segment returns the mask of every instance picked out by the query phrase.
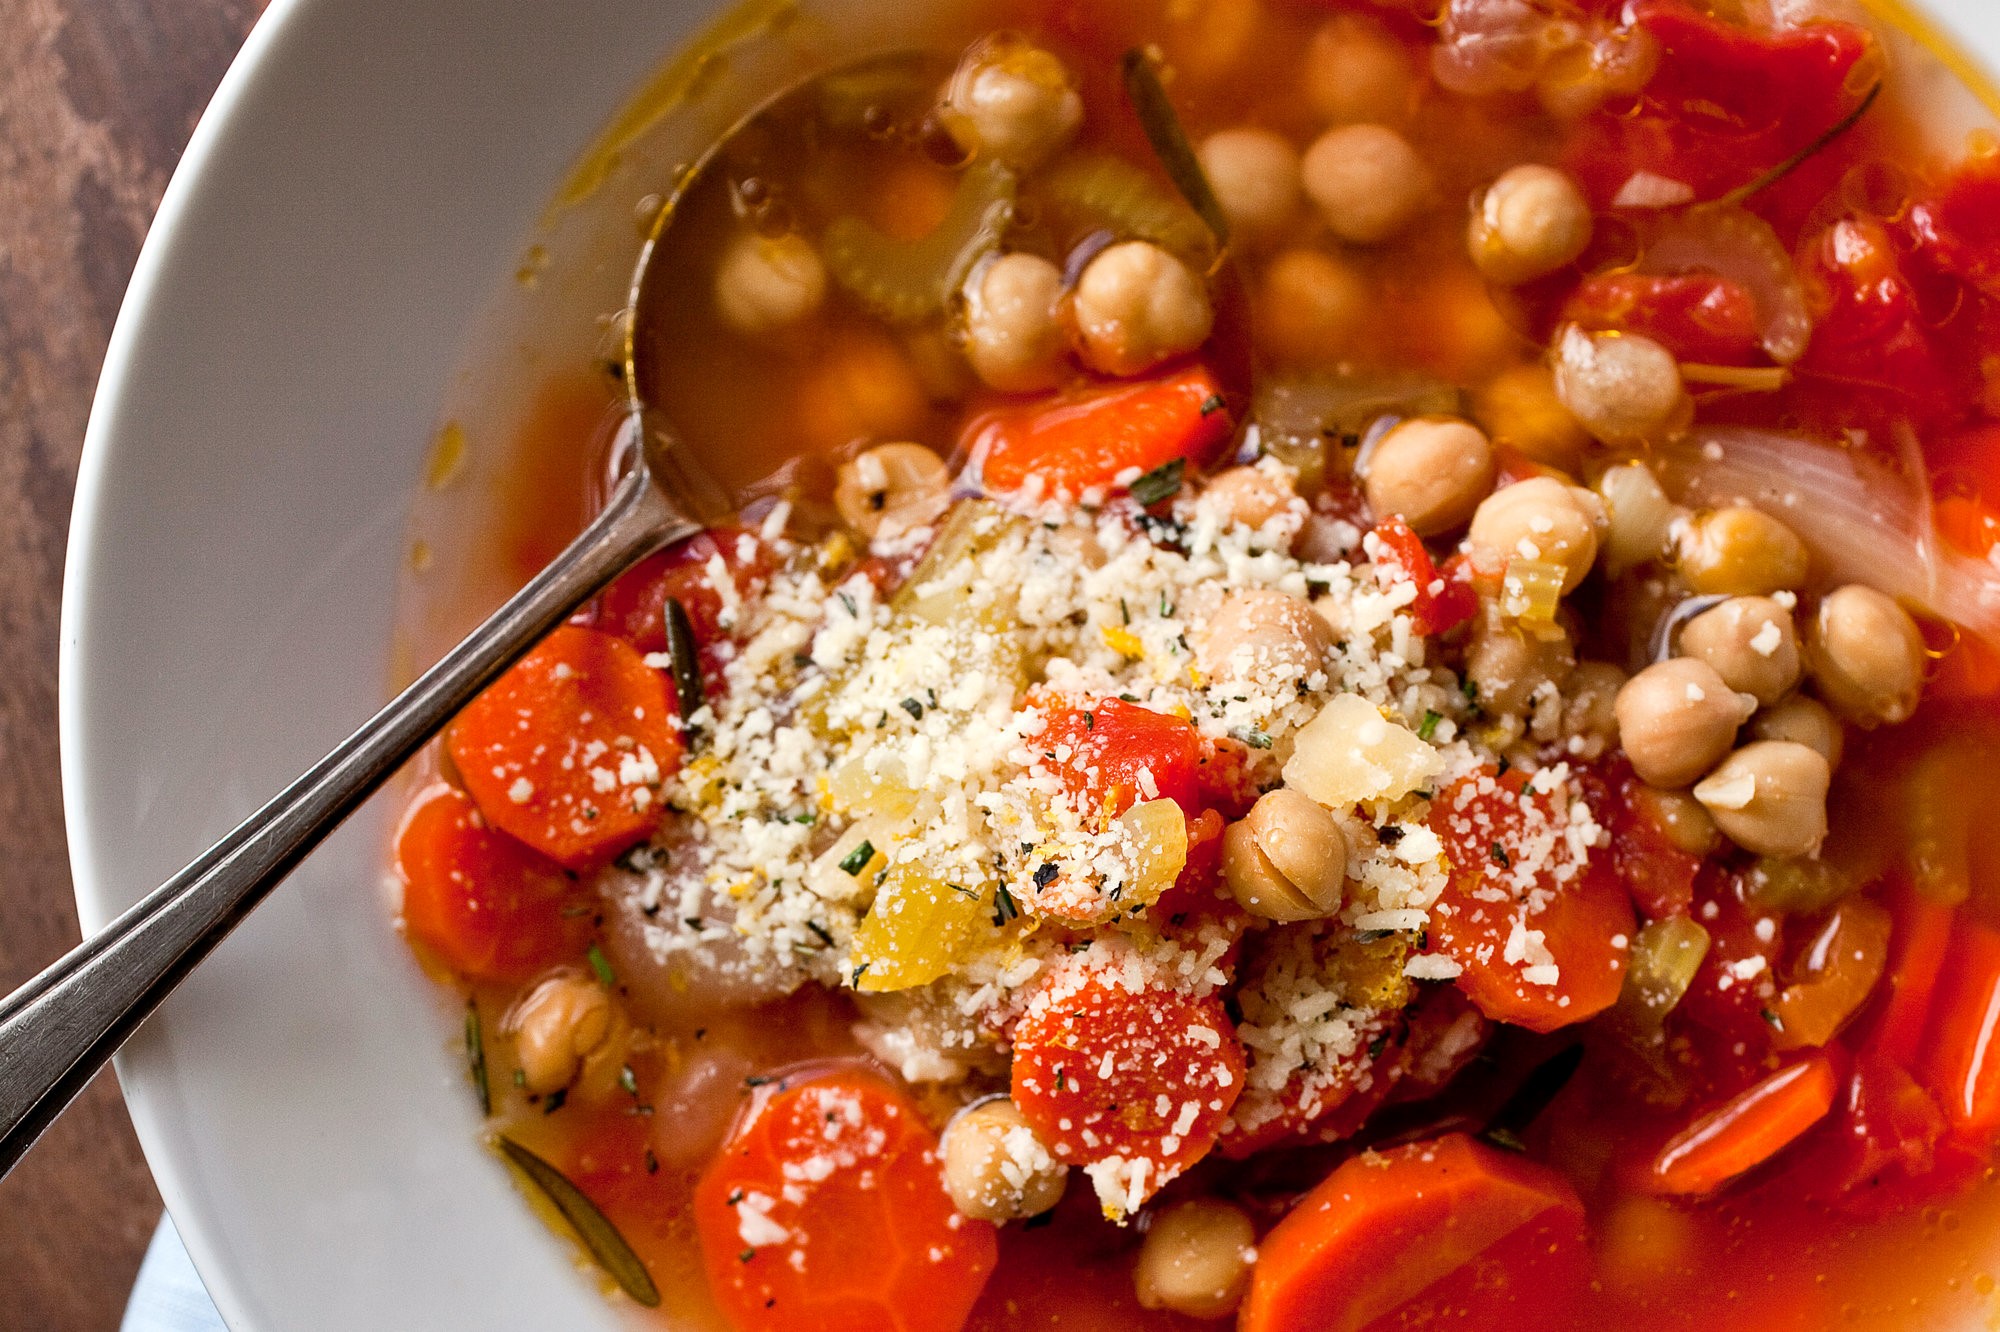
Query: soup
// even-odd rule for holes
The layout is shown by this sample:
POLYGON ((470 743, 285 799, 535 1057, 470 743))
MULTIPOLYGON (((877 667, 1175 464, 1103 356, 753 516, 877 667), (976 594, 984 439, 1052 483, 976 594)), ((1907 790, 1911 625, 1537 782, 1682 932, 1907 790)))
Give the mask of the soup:
MULTIPOLYGON (((493 1143, 623 1298, 680 1327, 1167 1328, 1232 1317, 1242 1329, 1939 1326, 1990 1315, 2000 1113, 2000 878, 1977 824, 1981 781, 2000 757, 2000 432, 2000 165, 1988 136, 1937 150, 1906 85, 1935 74, 1898 35, 1839 14, 1649 0, 1628 4, 1012 3, 967 47, 840 69, 773 106, 675 203, 674 251, 625 365, 740 511, 622 576, 454 722, 397 832, 402 926, 422 961, 465 996, 468 1065, 493 1143)), ((549 376, 505 541, 532 564, 574 528, 592 429, 620 386, 584 359, 549 376)))

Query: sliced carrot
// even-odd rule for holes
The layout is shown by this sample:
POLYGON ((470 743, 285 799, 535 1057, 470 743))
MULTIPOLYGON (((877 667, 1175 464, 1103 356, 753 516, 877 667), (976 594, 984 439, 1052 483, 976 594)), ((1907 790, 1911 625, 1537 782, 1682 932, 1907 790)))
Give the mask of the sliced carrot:
POLYGON ((738 1332, 765 1332, 809 1328, 829 1332, 958 1332, 998 1261, 995 1227, 960 1216, 943 1188, 938 1139, 908 1096, 872 1073, 839 1066, 762 1086, 739 1125, 696 1187, 692 1209, 711 1295, 738 1332))
POLYGON ((973 418, 962 433, 961 447, 990 493, 1015 493, 1037 480, 1044 495, 1077 497, 1090 490, 1106 490, 1179 459, 1192 468, 1204 467, 1234 431, 1234 419, 1215 374, 1197 365, 1159 380, 1070 393, 1054 400, 1001 408, 973 418))
POLYGON ((1128 974, 1137 964, 1059 969, 1037 991, 1013 1034, 1012 1099, 1056 1157, 1070 1163, 1094 1163, 1119 1157, 1126 1164, 1119 1177, 1127 1195, 1142 1199, 1209 1152, 1244 1085, 1245 1056, 1232 1023, 1217 997, 1191 998, 1161 982, 1138 983, 1128 974))
POLYGON ((464 709, 448 733, 447 746, 461 779, 489 822, 566 866, 582 869, 603 862, 650 834, 662 815, 659 786, 678 764, 681 748, 665 676, 647 665, 639 651, 623 640, 595 630, 564 625, 464 709))
POLYGON ((1977 921, 1961 919, 1954 930, 1948 959, 1937 991, 1920 1077, 1941 1105, 1953 1136, 1963 1143, 1985 1148, 2000 1140, 2000 931, 1977 921))
POLYGON ((1831 1058, 1826 1051, 1817 1051, 1772 1073, 1700 1117, 1672 1136, 1656 1154, 1639 1184, 1645 1191, 1665 1195, 1702 1195, 1712 1193, 1777 1154, 1826 1116, 1833 1104, 1840 1081, 1831 1058))
POLYGON ((1489 769, 1463 777, 1441 793, 1428 820, 1443 842, 1451 868, 1450 881, 1433 912, 1429 947, 1462 967, 1456 983, 1488 1018, 1544 1032, 1588 1019, 1614 1004, 1622 987, 1630 940, 1636 927, 1630 898, 1600 851, 1579 864, 1565 835, 1567 814, 1552 796, 1532 791, 1518 772, 1497 776, 1489 769))
POLYGON ((1258 1245, 1259 1256, 1239 1319, 1239 1332, 1348 1332, 1425 1325, 1447 1310, 1455 1326, 1497 1328, 1537 1327, 1544 1312, 1560 1307, 1586 1277, 1588 1254, 1583 1204, 1567 1180, 1544 1165, 1455 1134, 1349 1159, 1311 1191, 1258 1245))
POLYGON ((1862 1047, 1908 1069, 1916 1066, 1950 945, 1956 910, 1906 886, 1894 901, 1890 940, 1891 958, 1874 1011, 1865 1021, 1862 1047))
POLYGON ((396 868, 404 885, 403 918, 408 935, 452 970, 473 980, 522 982, 550 967, 582 957, 592 933, 590 894, 557 865, 486 823, 469 795, 441 781, 420 792, 405 815, 396 840, 396 868))

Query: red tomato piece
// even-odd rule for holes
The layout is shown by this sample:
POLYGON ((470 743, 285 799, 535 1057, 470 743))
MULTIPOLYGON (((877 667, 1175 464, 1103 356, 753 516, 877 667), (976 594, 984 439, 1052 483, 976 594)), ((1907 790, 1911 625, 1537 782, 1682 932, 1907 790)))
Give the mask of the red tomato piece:
POLYGON ((1626 12, 1661 48, 1658 70, 1639 96, 1637 108, 1615 103, 1593 114, 1573 137, 1565 160, 1597 205, 1606 207, 1633 173, 1642 169, 1691 186, 1697 199, 1712 199, 1750 181, 1808 145, 1858 101, 1859 91, 1846 87, 1849 72, 1873 42, 1869 33, 1857 24, 1821 20, 1763 29, 1710 17, 1681 0, 1636 0, 1626 12))
POLYGON ((1190 817, 1202 809, 1202 770, 1209 761, 1209 745, 1192 722, 1113 697, 1082 706, 1060 705, 1050 713, 1040 739, 1045 763, 1058 773, 1079 813, 1112 817, 1147 799, 1171 799, 1190 817))
POLYGON ((420 792, 407 811, 396 839, 396 869, 404 884, 403 919, 408 935, 454 971, 475 981, 522 982, 549 968, 582 957, 592 937, 591 894, 560 867, 504 833, 489 826, 469 795, 441 781, 420 792))
POLYGON ((872 1074, 849 1068, 811 1073, 764 1086, 696 1188, 692 1209, 712 1296, 738 1332, 779 1332, 808 1327, 833 1332, 958 1332, 998 1261, 995 1227, 959 1216, 943 1185, 938 1141, 908 1096, 872 1074))
POLYGON ((1983 1150, 2000 1140, 2000 932, 1981 922, 1965 919, 1956 924, 1933 1004, 1921 1076, 1941 1106, 1954 1138, 1983 1150))
POLYGON ((1933 196, 1911 204, 1905 224, 1922 260, 1931 267, 1969 283, 1989 299, 2000 299, 2000 165, 1989 156, 1978 156, 1952 175, 1933 196))
POLYGON ((1834 1112, 1809 1147, 1802 1144, 1800 1158, 1790 1176, 1804 1196, 1828 1200, 1850 1200, 1859 1193, 1864 1210, 1874 1211, 1879 1199, 1892 1205, 1904 1200, 1896 1185, 1928 1178, 1939 1166, 1939 1148, 1946 1132, 1945 1118, 1932 1097, 1899 1065, 1872 1053, 1858 1054, 1842 1086, 1834 1112))
POLYGON ((1690 1050, 1713 1088, 1738 1090, 1759 1074, 1773 1045, 1777 971, 1784 954, 1783 921, 1756 915, 1744 906, 1734 883, 1717 873, 1702 877, 1693 916, 1709 934, 1710 946, 1672 1017, 1693 1039, 1690 1050))
POLYGON ((1372 533, 1380 544, 1374 558, 1378 566, 1398 570, 1419 589, 1415 600, 1407 607, 1414 629, 1424 636, 1442 635, 1471 620, 1478 611, 1478 596, 1472 585, 1469 562, 1455 555, 1441 573, 1421 540, 1400 515, 1389 515, 1376 524, 1372 533))
POLYGON ((769 554, 753 533, 741 528, 721 527, 695 536, 646 558, 607 587, 581 622, 621 637, 645 654, 666 650, 664 607, 669 596, 682 602, 708 667, 715 645, 730 637, 728 606, 759 595, 768 582, 771 571, 769 554), (731 585, 728 597, 717 583, 725 576, 731 585))
POLYGON ((1932 339, 1929 320, 1886 227, 1872 218, 1856 217, 1837 222, 1802 246, 1800 273, 1814 317, 1815 333, 1796 369, 1800 375, 1860 386, 1888 395, 1926 421, 1957 415, 1964 395, 1932 339))
POLYGON ((1832 1107, 1840 1079, 1827 1051, 1815 1051, 1775 1071, 1698 1118, 1670 1138, 1657 1153, 1642 1178, 1633 1181, 1646 1191, 1664 1195, 1703 1195, 1712 1193, 1777 1154, 1825 1117, 1832 1107))
POLYGON ((1258 1259, 1238 1321, 1240 1332, 1375 1332, 1379 1329, 1431 1325, 1437 1311, 1449 1309, 1453 1323, 1482 1328, 1536 1328, 1574 1297, 1588 1276, 1588 1249, 1583 1205, 1569 1182, 1547 1166, 1455 1134, 1349 1159, 1319 1184, 1258 1244, 1258 1259))
POLYGON ((1653 818, 1634 805, 1634 791, 1642 784, 1622 759, 1609 766, 1604 774, 1602 799, 1592 801, 1600 821, 1611 834, 1610 852, 1613 865, 1638 911, 1650 921, 1688 913, 1693 903, 1696 880, 1705 860, 1672 844, 1653 818))
POLYGON ((649 835, 663 815, 659 786, 679 763, 681 745, 664 674, 646 665, 639 651, 623 640, 595 630, 561 626, 464 709, 447 734, 446 746, 465 786, 489 822, 568 867, 583 868, 599 864, 649 835))
POLYGON ((1195 366, 1159 380, 1091 389, 1028 405, 1003 407, 970 420, 961 437, 961 450, 974 463, 985 489, 995 494, 1017 492, 1037 478, 1045 495, 1078 497, 1090 490, 1111 491, 1129 471, 1144 474, 1178 459, 1197 469, 1206 466, 1235 431, 1234 417, 1217 377, 1205 367, 1195 366))
POLYGON ((1433 912, 1429 949, 1460 964, 1457 984, 1487 1017, 1543 1032, 1588 1019, 1613 1004, 1621 988, 1635 922, 1630 901, 1601 850, 1579 864, 1567 841, 1568 814, 1552 795, 1533 792, 1518 772, 1497 776, 1490 769, 1460 778, 1438 796, 1428 822, 1443 842, 1451 868, 1450 882, 1433 912))
POLYGON ((1752 365, 1764 362, 1755 303, 1749 292, 1737 283, 1713 274, 1693 273, 1666 276, 1622 271, 1591 276, 1578 286, 1564 307, 1563 318, 1593 331, 1621 331, 1642 335, 1662 344, 1681 361, 1717 365, 1752 365))
POLYGON ((1890 961, 1870 1011, 1862 1020, 1861 1049, 1913 1070, 1916 1066, 1949 953, 1956 914, 1953 908, 1932 900, 1907 887, 1891 901, 1894 922, 1890 936, 1890 961))
POLYGON ((1080 966, 1057 972, 1037 990, 1013 1035, 1012 1098, 1055 1156, 1071 1163, 1094 1163, 1117 1157, 1127 1162, 1120 1183, 1137 1202, 1210 1152, 1244 1085, 1245 1057, 1232 1023, 1217 997, 1192 998, 1161 983, 1137 983, 1127 974, 1132 964, 1103 968, 1080 966))

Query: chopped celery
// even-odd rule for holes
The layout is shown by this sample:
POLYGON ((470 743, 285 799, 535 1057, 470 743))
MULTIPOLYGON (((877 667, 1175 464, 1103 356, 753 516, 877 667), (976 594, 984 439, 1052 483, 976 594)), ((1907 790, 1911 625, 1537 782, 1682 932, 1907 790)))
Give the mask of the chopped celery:
POLYGON ((822 245, 829 273, 864 309, 889 323, 910 326, 941 315, 980 257, 997 248, 1014 211, 1016 181, 1011 169, 991 158, 971 165, 961 178, 948 213, 930 234, 914 242, 891 238, 860 217, 846 214, 827 226, 822 245))
POLYGON ((1639 1032, 1656 1032, 1689 988, 1711 944, 1708 932, 1698 923, 1683 915, 1650 922, 1638 930, 1632 943, 1627 976, 1617 1008, 1639 1032))
POLYGON ((1038 185, 1039 197, 1070 243, 1092 231, 1105 231, 1118 240, 1140 239, 1153 242, 1190 264, 1198 272, 1205 272, 1215 260, 1214 239, 1199 214, 1143 169, 1118 158, 1095 153, 1069 156, 1045 173, 1038 185))

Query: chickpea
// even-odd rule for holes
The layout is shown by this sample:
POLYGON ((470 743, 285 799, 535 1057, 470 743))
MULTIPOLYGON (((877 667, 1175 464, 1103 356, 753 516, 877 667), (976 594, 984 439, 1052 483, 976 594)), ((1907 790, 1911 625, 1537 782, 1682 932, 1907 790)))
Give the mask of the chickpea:
POLYGON ((1722 833, 1746 850, 1765 856, 1801 856, 1815 853, 1828 832, 1827 797, 1832 772, 1824 756, 1803 744, 1787 741, 1755 741, 1731 754, 1693 789, 1693 794, 1711 814, 1722 833))
POLYGON ((1453 417, 1425 417, 1403 420, 1380 437, 1369 452, 1363 478, 1365 494, 1372 512, 1379 516, 1400 515, 1419 536, 1438 536, 1466 524, 1491 494, 1498 466, 1487 436, 1473 424, 1453 417))
POLYGON ((1511 560, 1518 559, 1561 566, 1564 572, 1563 590, 1565 594, 1578 587, 1595 562, 1598 541, 1596 514, 1575 489, 1552 477, 1538 476, 1501 488, 1484 500, 1473 516, 1468 533, 1468 545, 1511 560))
POLYGON ((1420 75, 1406 47, 1380 24, 1360 15, 1340 14, 1320 26, 1308 45, 1303 64, 1303 89, 1307 102, 1317 114, 1330 124, 1398 121, 1410 113, 1420 75))
POLYGON ((1198 666, 1210 679, 1304 679, 1321 670, 1333 640, 1331 628, 1306 602, 1268 587, 1245 587, 1230 591, 1208 621, 1198 629, 1194 646, 1198 666))
POLYGON ((516 1055, 527 1091, 544 1096, 570 1086, 586 1059, 604 1047, 614 1032, 613 1000, 604 988, 585 978, 559 972, 544 979, 520 999, 501 1025, 516 1036, 516 1055))
POLYGON ((1591 439, 1556 394, 1553 374, 1546 365, 1525 363, 1506 368, 1481 386, 1474 398, 1474 417, 1496 443, 1513 448, 1535 462, 1573 473, 1577 471, 1591 439))
POLYGON ((1618 666, 1603 661, 1587 661, 1578 664, 1562 687, 1565 700, 1561 722, 1562 734, 1568 739, 1568 752, 1585 758, 1597 758, 1618 741, 1616 698, 1628 678, 1618 666))
POLYGON ((1681 654, 1702 660, 1715 669, 1732 690, 1754 696, 1761 707, 1773 706, 1798 684, 1801 668, 1798 640, 1790 611, 1769 597, 1747 596, 1731 599, 1690 619, 1680 632, 1679 647, 1681 654))
POLYGON ((834 493, 835 505, 845 522, 864 537, 889 539, 932 521, 943 512, 949 501, 949 474, 943 461, 932 450, 916 443, 892 443, 872 447, 841 466, 834 493))
POLYGON ((1927 659, 1926 645, 1916 622, 1894 600, 1876 589, 1857 584, 1844 586, 1822 598, 1811 624, 1809 655, 1813 679, 1822 698, 1849 721, 1866 728, 1905 721, 1913 712, 1921 695, 1927 659))
POLYGON ((965 1108, 950 1121, 943 1134, 944 1182, 959 1212, 972 1219, 999 1223, 1042 1214, 1053 1208, 1064 1194, 1068 1168, 1054 1159, 1011 1099, 998 1097, 965 1108))
POLYGON ((1608 528, 1605 545, 1607 572, 1615 577, 1627 569, 1662 558, 1667 551, 1670 536, 1676 522, 1686 513, 1669 499, 1652 470, 1643 463, 1633 462, 1610 467, 1599 478, 1595 489, 1607 508, 1608 528))
POLYGON ((1589 433, 1611 445, 1633 444, 1679 432, 1691 418, 1692 408, 1675 357, 1657 342, 1633 333, 1589 333, 1573 325, 1566 327, 1555 345, 1555 384, 1558 397, 1589 433))
POLYGON ((1133 1274, 1139 1303, 1147 1309, 1167 1309, 1199 1318, 1221 1318, 1235 1309, 1247 1287, 1254 1258, 1255 1230, 1245 1211, 1222 1200, 1204 1198, 1186 1201, 1161 1210, 1148 1230, 1133 1274))
POLYGON ((1371 309, 1371 290, 1366 279, 1348 263, 1316 249, 1296 248, 1275 255, 1262 273, 1255 334, 1273 359, 1291 364, 1324 365, 1335 363, 1352 353, 1371 309))
POLYGON ((1011 253, 1000 256, 974 273, 966 288, 965 354, 975 373, 989 386, 1004 392, 1034 392, 1055 386, 1061 374, 1065 337, 1059 311, 1063 292, 1063 274, 1057 266, 1042 257, 1024 253, 1011 253))
POLYGON ((1282 230, 1298 212, 1303 201, 1300 155, 1289 140, 1270 130, 1245 127, 1212 133, 1200 146, 1200 163, 1234 234, 1253 240, 1270 236, 1282 230))
POLYGON ((1474 264, 1489 281, 1514 286, 1545 275, 1575 260, 1589 244, 1592 233, 1592 211, 1581 190, 1565 172, 1552 167, 1526 163, 1504 172, 1479 198, 1469 225, 1468 248, 1474 264))
POLYGON ((1634 809, 1645 818, 1676 848, 1690 855, 1707 856, 1719 846, 1720 834, 1711 815, 1690 793, 1680 790, 1670 790, 1639 784, 1629 788, 1627 797, 1634 809))
POLYGON ((1295 515, 1302 520, 1308 510, 1294 490, 1278 475, 1258 466, 1240 466, 1223 471, 1210 479, 1201 494, 1201 505, 1217 513, 1225 522, 1257 530, 1283 515, 1295 515))
POLYGON ((1802 695, 1796 695, 1777 706, 1760 709, 1749 725, 1750 734, 1756 740, 1782 740, 1800 743, 1819 752, 1832 768, 1838 769, 1844 750, 1844 731, 1841 723, 1825 705, 1816 699, 1802 695))
POLYGON ((1326 223, 1341 240, 1364 245, 1386 241, 1408 227, 1433 202, 1437 186, 1431 170, 1413 146, 1397 131, 1378 124, 1351 124, 1327 131, 1308 148, 1301 165, 1305 192, 1320 209, 1326 223))
POLYGON ((1748 715, 1744 700, 1707 663, 1690 658, 1678 658, 1653 664, 1637 674, 1621 690, 1615 703, 1621 742, 1634 771, 1649 785, 1670 788, 1686 787, 1711 768, 1731 749, 1738 728, 1748 715))
POLYGON ((1144 240, 1115 243, 1091 260, 1079 279, 1071 302, 1084 360, 1095 370, 1114 376, 1134 376, 1167 359, 1192 350, 1206 340, 1213 325, 1213 309, 1201 278, 1165 249, 1144 240))
POLYGON ((1481 613, 1475 621, 1463 663, 1478 705, 1488 716, 1497 719, 1524 713, 1536 695, 1548 685, 1560 686, 1576 668, 1573 644, 1568 632, 1555 632, 1546 637, 1523 632, 1516 621, 1502 613, 1496 601, 1482 599, 1481 613))
POLYGON ((966 54, 946 89, 938 117, 950 135, 966 153, 996 157, 1024 171, 1040 164, 1069 142, 1081 125, 1085 108, 1067 70, 1056 56, 1015 36, 1002 34, 979 44, 966 54))
POLYGON ((1332 814, 1308 797, 1286 787, 1263 794, 1244 819, 1224 830, 1223 873, 1232 895, 1251 914, 1278 921, 1299 921, 1332 915, 1342 906, 1347 854, 1344 836, 1332 814))
POLYGON ((789 234, 773 238, 746 232, 731 239, 716 267, 713 287, 716 309, 729 328, 750 337, 765 337, 798 325, 817 312, 825 302, 828 278, 825 266, 816 248, 800 236, 789 234))
POLYGON ((1763 595, 1800 586, 1806 578, 1810 558, 1802 540, 1785 524, 1759 510, 1746 507, 1731 507, 1697 514, 1678 526, 1674 534, 1674 551, 1681 574, 1691 589, 1700 594, 1763 595))

